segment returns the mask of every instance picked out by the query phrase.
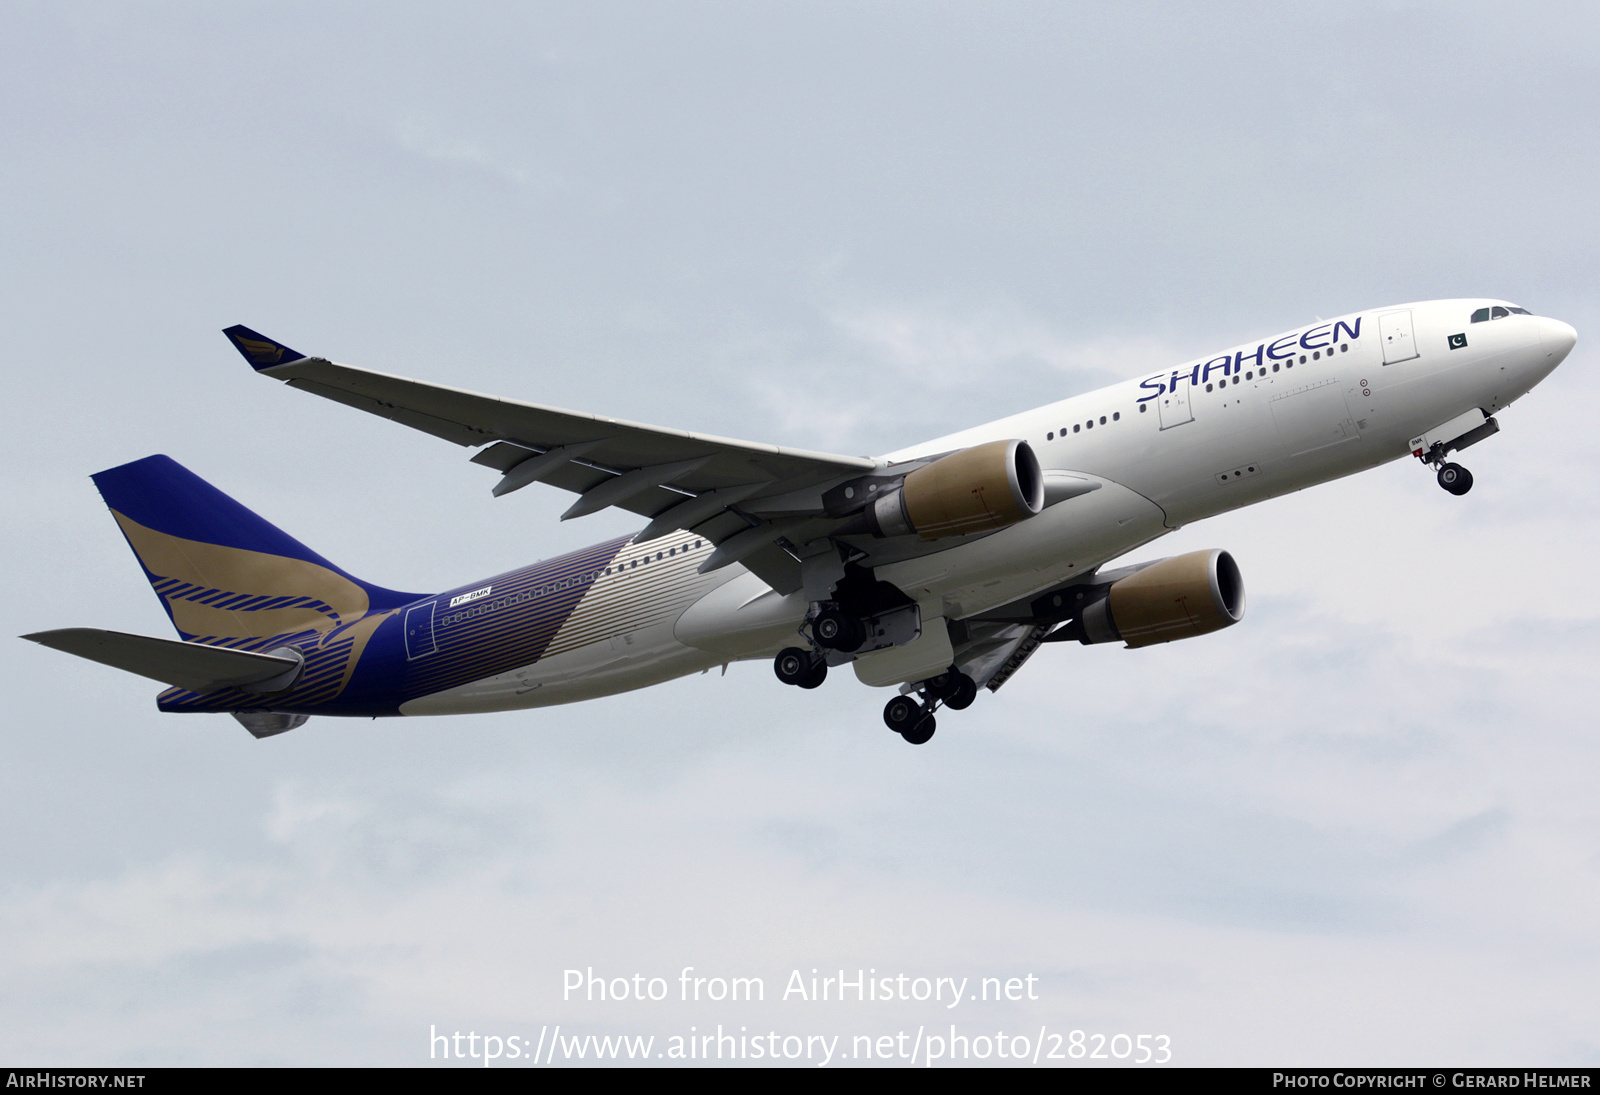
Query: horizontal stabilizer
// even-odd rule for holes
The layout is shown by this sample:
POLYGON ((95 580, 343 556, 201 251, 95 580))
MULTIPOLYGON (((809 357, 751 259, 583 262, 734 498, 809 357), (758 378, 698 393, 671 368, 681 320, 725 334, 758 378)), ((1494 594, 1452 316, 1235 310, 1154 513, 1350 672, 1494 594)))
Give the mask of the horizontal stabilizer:
POLYGON ((298 360, 306 356, 245 326, 235 325, 223 331, 241 354, 254 369, 260 370, 298 360))
POLYGON ((299 673, 304 659, 296 651, 287 657, 90 628, 66 628, 21 636, 49 647, 197 693, 206 693, 229 687, 238 687, 257 692, 276 692, 290 687, 299 673))

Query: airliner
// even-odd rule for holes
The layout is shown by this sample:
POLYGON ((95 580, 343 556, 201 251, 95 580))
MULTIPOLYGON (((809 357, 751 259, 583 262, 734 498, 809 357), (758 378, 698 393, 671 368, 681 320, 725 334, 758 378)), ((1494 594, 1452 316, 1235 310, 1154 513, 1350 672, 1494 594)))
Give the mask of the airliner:
POLYGON ((532 708, 610 695, 744 660, 770 659, 782 684, 811 690, 848 664, 861 684, 893 690, 883 721, 910 744, 931 739, 938 709, 960 710, 1006 683, 1046 642, 1122 643, 1129 649, 1200 636, 1238 623, 1246 605, 1240 568, 1221 548, 1117 566, 1125 555, 1195 521, 1410 456, 1454 496, 1468 493, 1473 476, 1449 457, 1496 434, 1499 414, 1562 363, 1577 341, 1572 326, 1501 300, 1455 299, 1402 304, 1318 322, 875 458, 833 455, 691 433, 505 399, 309 357, 242 325, 223 332, 256 373, 465 447, 493 474, 496 498, 538 482, 577 495, 563 520, 617 506, 648 521, 638 533, 428 595, 390 590, 353 576, 164 455, 149 456, 91 476, 178 633, 178 640, 87 628, 42 631, 23 638, 165 683, 160 711, 228 713, 259 739, 300 727, 313 715, 432 715, 532 708))

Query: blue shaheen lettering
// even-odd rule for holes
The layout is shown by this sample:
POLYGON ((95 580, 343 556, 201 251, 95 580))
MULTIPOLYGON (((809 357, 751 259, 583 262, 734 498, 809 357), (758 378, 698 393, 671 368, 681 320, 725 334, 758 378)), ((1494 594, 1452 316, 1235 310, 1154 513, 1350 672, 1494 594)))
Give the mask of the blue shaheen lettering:
POLYGON ((1361 317, 1357 316, 1353 322, 1353 326, 1347 324, 1342 319, 1334 324, 1332 335, 1332 341, 1336 342, 1340 341, 1340 329, 1346 330, 1351 341, 1358 339, 1361 325, 1361 317))
POLYGON ((1310 350, 1320 349, 1329 344, 1332 340, 1321 342, 1311 342, 1311 338, 1322 338, 1331 324, 1325 324, 1309 329, 1300 336, 1299 344, 1302 348, 1310 350))
POLYGON ((1297 333, 1276 340, 1267 347, 1266 355, 1269 359, 1278 360, 1293 356, 1299 336, 1297 333), (1285 344, 1289 345, 1287 352, 1279 352, 1285 344))

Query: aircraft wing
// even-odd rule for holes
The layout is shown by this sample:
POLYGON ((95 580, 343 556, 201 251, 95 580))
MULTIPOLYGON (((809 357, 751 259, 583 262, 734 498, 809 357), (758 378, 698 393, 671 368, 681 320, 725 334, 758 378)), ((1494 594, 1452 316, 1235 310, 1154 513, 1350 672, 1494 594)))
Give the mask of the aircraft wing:
POLYGON ((256 371, 300 389, 403 424, 460 445, 483 447, 471 460, 501 473, 492 493, 498 496, 540 481, 580 495, 561 519, 573 518, 613 506, 650 518, 641 542, 680 528, 696 531, 718 546, 703 570, 740 561, 785 593, 799 586, 799 563, 787 546, 789 536, 808 538, 836 524, 825 516, 820 494, 831 485, 878 467, 871 459, 810 452, 656 427, 493 396, 347 366, 301 354, 242 325, 223 332, 256 371))

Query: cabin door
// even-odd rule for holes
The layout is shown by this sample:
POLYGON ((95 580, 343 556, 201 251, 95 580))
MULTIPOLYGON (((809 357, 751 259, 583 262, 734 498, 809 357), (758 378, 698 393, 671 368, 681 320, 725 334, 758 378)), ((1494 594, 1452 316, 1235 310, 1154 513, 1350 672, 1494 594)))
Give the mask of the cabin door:
POLYGON ((414 660, 437 651, 434 638, 434 618, 435 600, 409 608, 405 616, 405 646, 408 660, 414 660))
POLYGON ((1385 366, 1419 357, 1415 344, 1412 313, 1409 309, 1379 315, 1378 321, 1385 366))
POLYGON ((1159 428, 1163 430, 1193 421, 1193 417, 1190 400, 1191 386, 1185 378, 1180 377, 1178 386, 1159 397, 1159 428))

